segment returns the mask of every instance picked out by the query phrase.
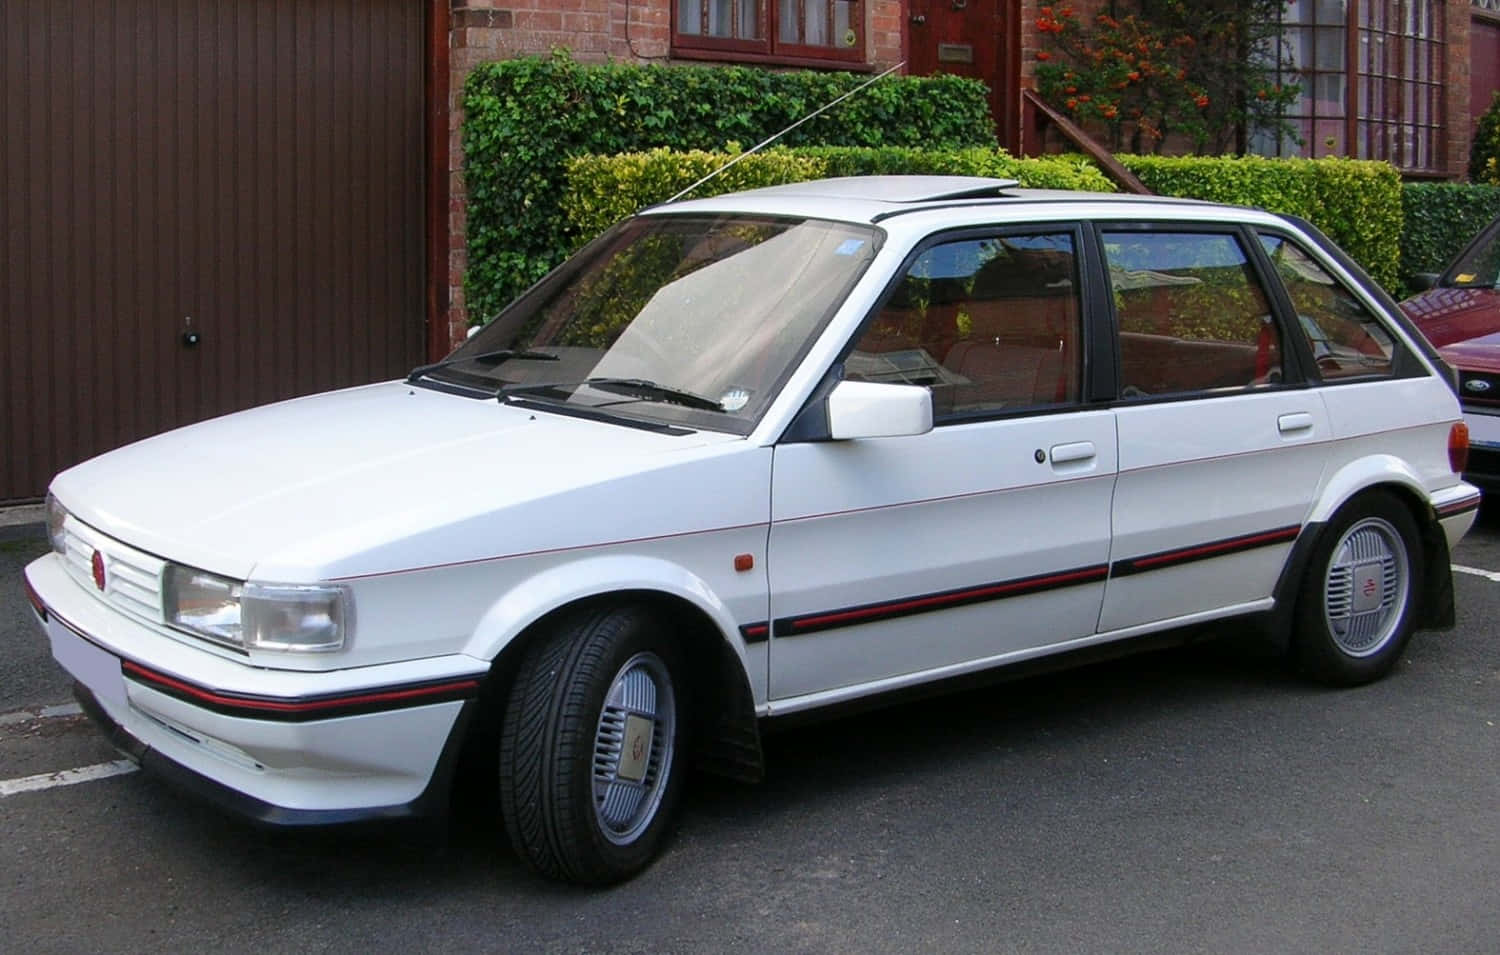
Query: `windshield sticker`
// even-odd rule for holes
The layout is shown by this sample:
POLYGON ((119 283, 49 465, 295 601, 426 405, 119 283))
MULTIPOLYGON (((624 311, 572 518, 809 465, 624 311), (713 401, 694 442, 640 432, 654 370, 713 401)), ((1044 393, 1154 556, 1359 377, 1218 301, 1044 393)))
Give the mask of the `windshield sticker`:
POLYGON ((751 395, 750 390, 740 387, 732 387, 721 396, 720 403, 724 410, 730 412, 736 412, 744 408, 749 402, 751 395))
POLYGON ((843 241, 835 250, 835 254, 842 256, 851 256, 857 254, 866 244, 866 240, 855 238, 850 238, 843 241))

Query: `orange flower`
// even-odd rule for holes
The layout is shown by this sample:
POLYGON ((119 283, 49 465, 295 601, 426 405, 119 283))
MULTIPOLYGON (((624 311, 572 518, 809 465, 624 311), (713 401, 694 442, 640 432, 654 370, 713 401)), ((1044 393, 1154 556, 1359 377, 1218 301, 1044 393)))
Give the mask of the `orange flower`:
POLYGON ((1046 61, 1051 59, 1051 53, 1044 50, 1036 52, 1036 59, 1040 61, 1046 61))

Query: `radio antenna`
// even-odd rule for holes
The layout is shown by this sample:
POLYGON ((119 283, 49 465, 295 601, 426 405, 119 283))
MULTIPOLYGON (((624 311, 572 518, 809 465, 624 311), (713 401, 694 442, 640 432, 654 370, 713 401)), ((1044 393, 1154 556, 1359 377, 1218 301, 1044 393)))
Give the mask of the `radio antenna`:
POLYGON ((905 60, 891 67, 798 120, 746 151, 738 155, 671 197, 665 204, 669 204, 677 201, 694 190, 793 130, 867 88, 905 65, 905 60))

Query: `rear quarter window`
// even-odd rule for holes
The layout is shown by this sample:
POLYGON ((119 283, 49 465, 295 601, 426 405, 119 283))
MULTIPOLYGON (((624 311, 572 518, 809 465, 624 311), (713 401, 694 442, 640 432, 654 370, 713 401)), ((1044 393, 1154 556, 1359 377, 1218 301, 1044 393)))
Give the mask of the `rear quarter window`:
POLYGON ((1305 339, 1321 379, 1330 380, 1393 375, 1395 340, 1362 301, 1298 245, 1279 235, 1260 233, 1259 238, 1262 246, 1274 265, 1295 309, 1297 332, 1305 339))

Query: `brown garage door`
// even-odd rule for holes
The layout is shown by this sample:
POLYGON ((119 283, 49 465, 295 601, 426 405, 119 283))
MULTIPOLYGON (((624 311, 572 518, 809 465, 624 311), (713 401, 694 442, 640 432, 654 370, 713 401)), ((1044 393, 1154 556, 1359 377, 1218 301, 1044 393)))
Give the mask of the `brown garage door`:
POLYGON ((275 399, 394 376, 423 357, 422 192, 422 0, 3 0, 0 4, 0 440, 0 501, 38 497, 55 471, 105 449, 178 425, 275 399))

